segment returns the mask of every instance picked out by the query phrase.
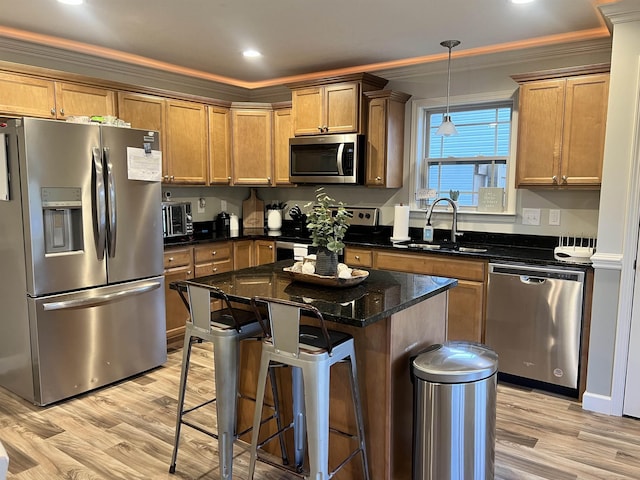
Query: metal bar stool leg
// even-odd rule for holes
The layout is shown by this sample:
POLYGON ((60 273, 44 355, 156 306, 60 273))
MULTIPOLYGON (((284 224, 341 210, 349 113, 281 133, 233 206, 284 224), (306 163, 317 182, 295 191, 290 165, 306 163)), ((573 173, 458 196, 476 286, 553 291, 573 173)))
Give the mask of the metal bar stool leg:
POLYGON ((213 341, 214 349, 214 359, 216 395, 217 428, 218 440, 218 453, 220 465, 220 475, 223 480, 232 479, 233 446, 235 437, 237 404, 238 372, 239 339, 237 335, 214 337, 213 341))
POLYGON ((351 384, 353 405, 357 423, 359 446, 361 451, 362 466, 365 480, 369 480, 369 476, 368 459, 366 449, 364 426, 364 422, 361 407, 361 400, 358 382, 357 369, 355 357, 352 353, 348 358, 351 373, 350 378, 351 384))
POLYGON ((178 449, 179 440, 181 429, 186 387, 190 359, 192 339, 188 331, 185 334, 182 361, 177 412, 177 416, 173 452, 169 472, 171 473, 175 473, 178 449))
POLYGON ((330 399, 329 388, 329 364, 321 361, 320 364, 303 367, 305 405, 306 411, 307 439, 309 454, 309 479, 317 480, 324 480, 329 478, 328 462, 329 456, 328 446, 329 432, 329 403, 330 399))
POLYGON ((275 372, 273 368, 269 368, 269 377, 271 385, 273 402, 274 402, 274 415, 276 422, 278 432, 282 432, 279 435, 279 441, 282 455, 283 464, 288 466, 289 460, 283 431, 282 420, 280 414, 280 404, 275 372))
POLYGON ((263 350, 261 356, 260 366, 257 384, 256 399, 254 414, 252 437, 251 453, 249 467, 249 480, 253 480, 257 458, 257 453, 260 427, 262 416, 262 412, 264 401, 265 386, 270 364, 270 357, 268 353, 263 350))
POLYGON ((292 387, 292 401, 293 415, 294 437, 294 461, 299 472, 302 468, 305 460, 306 436, 306 430, 304 392, 304 387, 303 372, 301 368, 297 367, 291 367, 292 387))

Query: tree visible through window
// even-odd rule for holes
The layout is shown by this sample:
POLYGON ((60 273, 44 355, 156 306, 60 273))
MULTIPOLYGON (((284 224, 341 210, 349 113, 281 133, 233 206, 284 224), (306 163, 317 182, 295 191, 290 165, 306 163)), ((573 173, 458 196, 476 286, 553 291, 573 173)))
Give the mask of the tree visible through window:
MULTIPOLYGON (((425 110, 425 138, 423 155, 418 170, 417 191, 428 189, 436 190, 437 196, 450 196, 451 191, 459 191, 458 204, 462 207, 477 207, 482 187, 499 187, 506 191, 507 171, 509 160, 512 104, 504 103, 451 109, 450 114, 459 134, 447 137, 434 135, 442 121, 443 109, 425 110)), ((419 200, 418 205, 424 208, 428 205, 428 200, 419 200)))

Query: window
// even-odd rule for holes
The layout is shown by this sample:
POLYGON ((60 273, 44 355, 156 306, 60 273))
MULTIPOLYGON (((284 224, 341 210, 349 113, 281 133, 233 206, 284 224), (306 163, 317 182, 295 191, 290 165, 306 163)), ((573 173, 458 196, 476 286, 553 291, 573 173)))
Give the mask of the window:
POLYGON ((452 192, 458 192, 458 206, 467 211, 503 211, 503 206, 507 204, 505 196, 508 189, 507 181, 510 153, 512 102, 507 102, 457 107, 451 110, 450 114, 459 134, 447 137, 434 135, 442 120, 444 108, 423 108, 423 116, 422 145, 418 145, 418 164, 416 170, 416 203, 419 208, 428 208, 429 200, 425 198, 429 190, 434 191, 437 197, 450 197, 452 192))

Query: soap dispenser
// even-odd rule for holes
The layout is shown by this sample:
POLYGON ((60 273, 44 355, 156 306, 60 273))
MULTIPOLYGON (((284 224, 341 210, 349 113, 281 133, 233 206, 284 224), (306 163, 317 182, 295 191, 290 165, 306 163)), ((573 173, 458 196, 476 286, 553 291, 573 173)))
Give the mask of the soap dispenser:
POLYGON ((423 231, 423 241, 428 242, 433 242, 434 236, 434 230, 432 226, 431 227, 430 219, 427 219, 427 221, 423 231))

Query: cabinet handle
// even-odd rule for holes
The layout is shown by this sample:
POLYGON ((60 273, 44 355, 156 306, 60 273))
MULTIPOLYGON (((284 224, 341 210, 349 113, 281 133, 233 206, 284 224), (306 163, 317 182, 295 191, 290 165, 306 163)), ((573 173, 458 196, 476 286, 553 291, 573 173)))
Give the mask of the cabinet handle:
POLYGON ((63 107, 60 111, 60 113, 63 117, 65 115, 64 110, 64 109, 63 107))
POLYGON ((51 111, 51 115, 55 115, 56 114, 56 110, 55 108, 51 108, 50 113, 51 111))
POLYGON ((269 245, 268 249, 269 248, 271 251, 274 247, 271 245, 269 245))
POLYGON ((189 269, 187 272, 188 275, 191 275, 192 273, 191 269, 190 271, 189 269))
POLYGON ((174 181, 174 177, 172 174, 170 177, 171 182, 172 181, 174 181))
POLYGON ((217 267, 213 267, 212 270, 214 272, 218 271, 217 270, 217 267))
POLYGON ((360 256, 359 255, 355 255, 355 260, 359 260, 358 261, 360 260, 360 256))
POLYGON ((324 131, 325 133, 329 132, 329 130, 328 126, 324 126, 324 131))
POLYGON ((227 180, 230 182, 231 180, 231 176, 229 176, 227 180))
POLYGON ((552 175, 552 181, 555 185, 556 184, 558 183, 557 178, 558 177, 554 175, 553 177, 552 175))
POLYGON ((166 181, 170 180, 169 179, 169 176, 167 175, 166 175, 162 178, 166 181))
POLYGON ((320 132, 323 132, 323 127, 321 126, 319 126, 317 127, 320 132))
POLYGON ((212 251, 212 256, 215 256, 217 252, 216 251, 212 251))
POLYGON ((568 179, 566 175, 563 175, 562 178, 563 183, 566 184, 568 179))
POLYGON ((382 179, 382 178, 378 176, 377 178, 376 176, 376 181, 380 182, 382 179))

